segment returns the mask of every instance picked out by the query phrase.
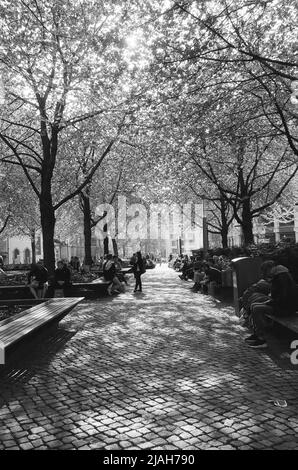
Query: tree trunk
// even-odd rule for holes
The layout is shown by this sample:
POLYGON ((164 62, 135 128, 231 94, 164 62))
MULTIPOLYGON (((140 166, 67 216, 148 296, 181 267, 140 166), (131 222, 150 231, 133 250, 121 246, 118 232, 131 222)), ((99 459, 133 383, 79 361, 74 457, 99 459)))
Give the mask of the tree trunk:
POLYGON ((222 227, 221 232, 221 238, 222 244, 222 248, 228 248, 228 228, 224 227, 222 227))
POLYGON ((45 101, 39 96, 39 106, 41 118, 40 124, 41 128, 41 140, 43 151, 43 158, 41 176, 41 184, 39 201, 40 207, 41 222, 43 241, 43 254, 44 264, 48 271, 49 278, 53 278, 55 270, 55 259, 54 236, 56 219, 52 196, 52 181, 57 152, 58 136, 58 131, 57 127, 52 127, 51 140, 48 135, 46 123, 47 121, 47 117, 45 109, 45 101))
POLYGON ((117 257, 119 256, 118 251, 118 246, 117 241, 114 237, 112 240, 112 242, 114 255, 118 256, 117 257))
POLYGON ((244 200, 242 208, 242 222, 241 224, 243 233, 244 241, 244 245, 246 246, 254 243, 253 228, 253 218, 251 212, 250 199, 248 198, 244 200))
POLYGON ((85 264, 91 267, 92 263, 91 240, 92 236, 91 221, 92 214, 91 213, 90 200, 89 196, 83 193, 82 192, 80 196, 81 200, 83 213, 84 225, 84 244, 85 260, 85 264))
POLYGON ((47 195, 47 198, 45 198, 45 193, 44 191, 41 197, 40 204, 41 221, 43 240, 43 252, 44 264, 47 269, 50 277, 54 275, 55 267, 55 257, 54 242, 55 220, 55 215, 51 199, 51 194, 47 195))
POLYGON ((36 243, 35 239, 36 231, 35 229, 31 229, 30 232, 31 243, 32 259, 32 263, 36 263, 36 243))
POLYGON ((227 206, 224 197, 220 196, 220 202, 221 222, 221 227, 220 231, 221 235, 222 245, 223 248, 228 248, 228 232, 229 228, 227 218, 227 206))
POLYGON ((104 236, 103 244, 104 246, 104 255, 110 254, 109 253, 109 239, 107 231, 108 227, 106 223, 103 228, 104 236))

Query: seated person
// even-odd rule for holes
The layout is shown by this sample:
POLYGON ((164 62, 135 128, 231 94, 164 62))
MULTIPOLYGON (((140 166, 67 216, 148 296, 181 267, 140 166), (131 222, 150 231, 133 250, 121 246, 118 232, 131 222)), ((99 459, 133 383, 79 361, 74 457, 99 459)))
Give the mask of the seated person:
POLYGON ((202 271, 202 263, 199 257, 195 258, 193 266, 194 277, 193 275, 194 284, 192 287, 192 291, 193 289, 196 293, 199 289, 200 291, 200 281, 202 281, 204 277, 204 273, 202 271))
POLYGON ((244 321, 244 326, 249 326, 250 323, 251 307, 252 304, 258 302, 264 302, 270 299, 269 298, 271 287, 271 271, 275 264, 273 260, 269 260, 262 263, 261 268, 261 279, 256 283, 255 283, 245 290, 241 299, 241 305, 240 316, 244 321))
POLYGON ((209 264, 204 261, 202 267, 203 278, 202 279, 200 282, 201 292, 205 294, 209 293, 208 292, 208 283, 210 282, 210 278, 209 273, 210 275, 210 269, 209 264))
POLYGON ((271 273, 272 281, 271 285, 270 298, 264 302, 256 302, 250 305, 253 329, 254 333, 245 340, 248 346, 255 348, 262 348, 267 347, 266 341, 264 335, 267 323, 266 320, 266 314, 274 315, 281 317, 294 315, 298 308, 298 289, 288 269, 284 265, 279 265, 271 268, 271 273))
POLYGON ((174 267, 175 271, 179 271, 181 263, 181 261, 178 257, 174 262, 173 265, 173 269, 174 267))
POLYGON ((127 279, 123 273, 121 273, 122 266, 122 262, 120 258, 116 255, 115 256, 114 254, 113 259, 115 265, 116 271, 116 275, 120 282, 120 283, 124 282, 125 284, 129 283, 127 281, 127 279))
POLYGON ((37 263, 32 263, 30 272, 28 274, 28 285, 31 292, 33 296, 37 299, 45 297, 46 292, 48 288, 48 271, 43 265, 42 260, 37 263))
POLYGON ((118 256, 114 254, 113 259, 116 269, 117 272, 121 271, 122 267, 122 262, 118 256))
POLYGON ((55 269, 54 278, 54 288, 57 289, 63 289, 63 290, 71 285, 71 274, 70 269, 62 262, 64 261, 58 261, 56 271, 55 269))
POLYGON ((123 289, 122 285, 118 278, 116 274, 116 267, 113 258, 112 254, 108 254, 105 262, 103 265, 103 276, 105 281, 110 281, 110 285, 108 287, 107 291, 109 295, 113 295, 111 294, 115 292, 120 293, 123 289))
POLYGON ((73 270, 78 271, 80 270, 80 262, 78 257, 77 256, 73 256, 71 257, 70 266, 71 266, 73 270))
POLYGON ((183 274, 179 275, 180 279, 185 280, 189 280, 187 279, 193 277, 193 265, 190 261, 186 260, 185 260, 182 266, 182 270, 181 268, 182 273, 183 274))

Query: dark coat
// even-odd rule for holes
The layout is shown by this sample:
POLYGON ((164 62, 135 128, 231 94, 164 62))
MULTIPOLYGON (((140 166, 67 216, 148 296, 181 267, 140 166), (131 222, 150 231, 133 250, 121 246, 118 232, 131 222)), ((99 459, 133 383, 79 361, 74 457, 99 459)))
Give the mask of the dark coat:
POLYGON ((280 316, 284 316, 294 314, 298 308, 298 289, 292 277, 289 272, 282 272, 273 277, 272 281, 271 290, 272 306, 276 315, 280 316))
POLYGON ((134 275, 139 274, 144 274, 146 270, 145 267, 145 263, 143 259, 135 259, 137 260, 133 262, 133 266, 132 271, 134 274, 134 275))
POLYGON ((28 282, 31 283, 33 279, 34 280, 38 281, 39 285, 39 289, 43 287, 44 283, 48 281, 48 273, 47 269, 43 266, 39 265, 35 265, 37 266, 32 267, 29 273, 28 274, 28 282))
POLYGON ((107 269, 107 265, 108 261, 106 261, 103 266, 103 275, 105 280, 108 281, 112 281, 116 274, 116 268, 114 263, 113 261, 109 269, 107 269))
POLYGON ((63 281, 66 286, 69 285, 70 285, 71 275, 70 270, 65 266, 61 269, 57 268, 55 271, 55 283, 57 286, 58 281, 63 281))

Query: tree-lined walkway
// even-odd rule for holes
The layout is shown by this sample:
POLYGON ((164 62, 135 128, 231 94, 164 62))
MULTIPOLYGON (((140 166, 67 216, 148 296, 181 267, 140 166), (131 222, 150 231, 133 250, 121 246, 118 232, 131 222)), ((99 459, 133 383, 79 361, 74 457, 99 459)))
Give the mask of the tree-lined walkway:
POLYGON ((264 350, 251 350, 243 342, 246 332, 240 327, 231 307, 223 305, 207 296, 192 293, 189 289, 190 283, 181 282, 176 273, 166 267, 158 267, 144 275, 144 293, 133 294, 132 282, 126 294, 81 304, 60 323, 60 329, 46 341, 35 341, 26 356, 0 374, 0 449, 207 449, 293 449, 298 447, 296 436, 298 428, 297 371, 287 358, 278 362, 264 350), (285 399, 289 405, 285 408, 275 407, 269 399, 285 399))

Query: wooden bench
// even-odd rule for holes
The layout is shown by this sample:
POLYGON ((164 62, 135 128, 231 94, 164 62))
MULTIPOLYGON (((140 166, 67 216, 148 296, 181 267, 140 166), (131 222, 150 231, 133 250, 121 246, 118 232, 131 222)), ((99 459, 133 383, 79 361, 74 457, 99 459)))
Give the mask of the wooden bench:
POLYGON ((8 300, 6 299, 11 299, 13 300, 17 298, 21 299, 33 297, 33 296, 30 291, 28 285, 10 285, 8 286, 0 286, 0 297, 1 301, 3 299, 8 300))
POLYGON ((298 312, 295 313, 297 314, 292 316, 286 317, 278 317, 271 314, 266 314, 266 317, 279 324, 288 329, 294 331, 292 332, 298 333, 298 312))
POLYGON ((82 295, 87 298, 96 298, 106 294, 108 286, 112 283, 109 281, 105 281, 102 279, 97 279, 91 282, 83 282, 73 283, 66 291, 67 296, 75 297, 77 295, 82 295))
POLYGON ((27 298, 23 299, 0 299, 0 307, 5 307, 24 306, 32 306, 37 305, 51 299, 49 298, 38 299, 32 298, 29 299, 27 298))
MULTIPOLYGON (((105 295, 110 282, 106 281, 102 279, 96 279, 95 282, 75 282, 68 287, 65 288, 65 297, 92 297, 90 298, 99 297, 105 295)), ((0 286, 0 300, 5 300, 27 299, 31 301, 34 300, 33 296, 29 289, 28 285, 15 285, 11 286, 0 286)), ((48 290, 48 296, 54 295, 53 288, 50 286, 48 290)))
POLYGON ((68 298, 50 299, 40 304, 26 310, 7 319, 0 322, 0 364, 5 364, 5 355, 8 349, 10 349, 17 343, 29 335, 35 332, 44 326, 52 322, 57 322, 62 318, 80 302, 85 298, 82 297, 80 298, 68 298))

